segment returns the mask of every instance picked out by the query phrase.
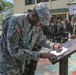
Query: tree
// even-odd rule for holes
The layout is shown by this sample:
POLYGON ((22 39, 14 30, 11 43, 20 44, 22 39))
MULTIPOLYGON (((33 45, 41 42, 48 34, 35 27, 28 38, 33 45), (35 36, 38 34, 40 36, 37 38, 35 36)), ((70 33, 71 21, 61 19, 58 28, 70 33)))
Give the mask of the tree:
POLYGON ((0 0, 0 12, 4 11, 5 9, 5 2, 2 0, 0 0))
POLYGON ((13 8, 13 3, 7 2, 4 0, 0 0, 0 12, 6 12, 8 9, 13 8))
POLYGON ((6 7, 5 10, 5 15, 6 17, 12 15, 14 11, 13 7, 14 9, 14 7, 13 3, 7 2, 5 2, 6 7))
POLYGON ((2 21, 4 18, 13 14, 13 7, 14 7, 13 3, 7 2, 4 0, 0 0, 0 26, 2 22, 2 21))

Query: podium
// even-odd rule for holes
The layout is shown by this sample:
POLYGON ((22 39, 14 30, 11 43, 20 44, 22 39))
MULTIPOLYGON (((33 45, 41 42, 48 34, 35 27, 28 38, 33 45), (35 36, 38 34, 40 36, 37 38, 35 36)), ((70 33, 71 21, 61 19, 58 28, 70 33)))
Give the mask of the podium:
POLYGON ((68 75, 68 59, 71 55, 72 54, 76 52, 76 39, 75 39, 68 41, 62 44, 63 46, 69 49, 69 50, 62 54, 58 56, 58 58, 56 60, 52 61, 49 59, 52 63, 53 64, 57 63, 58 61, 59 63, 59 75, 68 75))

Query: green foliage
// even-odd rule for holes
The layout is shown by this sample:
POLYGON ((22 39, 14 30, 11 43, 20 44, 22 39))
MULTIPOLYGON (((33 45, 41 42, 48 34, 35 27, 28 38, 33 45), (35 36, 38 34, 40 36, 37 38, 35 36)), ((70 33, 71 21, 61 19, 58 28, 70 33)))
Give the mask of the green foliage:
POLYGON ((13 3, 8 2, 7 1, 5 5, 6 5, 5 11, 6 17, 12 15, 14 12, 14 8, 13 10, 14 6, 13 3))
POLYGON ((13 3, 7 2, 4 0, 0 0, 0 12, 5 12, 9 9, 13 8, 14 7, 13 3))
POLYGON ((0 0, 0 29, 2 25, 2 21, 4 18, 5 17, 9 16, 13 14, 13 7, 14 7, 13 3, 7 2, 4 0, 0 0), (9 11, 9 9, 10 9, 10 10, 9 11))
POLYGON ((0 12, 5 10, 5 2, 2 0, 0 0, 0 12))
POLYGON ((5 10, 6 12, 9 8, 10 9, 14 7, 12 3, 8 2, 5 2, 6 7, 5 10))

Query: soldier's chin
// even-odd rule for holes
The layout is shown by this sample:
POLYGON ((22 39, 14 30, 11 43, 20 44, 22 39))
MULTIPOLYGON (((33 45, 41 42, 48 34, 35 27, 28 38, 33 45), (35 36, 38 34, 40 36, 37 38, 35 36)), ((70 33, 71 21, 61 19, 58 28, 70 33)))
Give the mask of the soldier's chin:
POLYGON ((31 25, 35 25, 32 21, 31 24, 31 25))

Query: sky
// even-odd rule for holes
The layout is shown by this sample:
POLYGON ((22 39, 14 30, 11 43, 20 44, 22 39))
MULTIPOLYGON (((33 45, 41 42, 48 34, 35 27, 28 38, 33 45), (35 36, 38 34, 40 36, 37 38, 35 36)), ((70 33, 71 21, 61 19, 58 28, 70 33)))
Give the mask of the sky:
POLYGON ((13 0, 5 0, 8 2, 14 3, 13 0))

